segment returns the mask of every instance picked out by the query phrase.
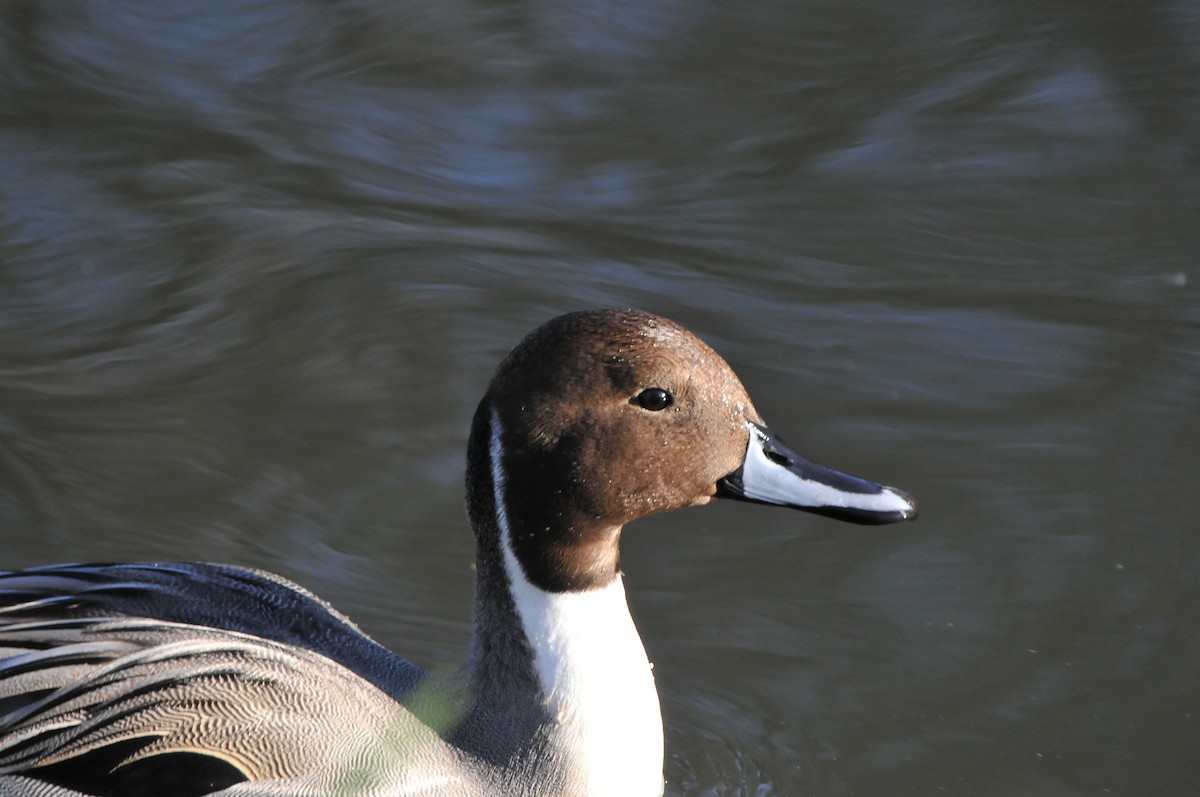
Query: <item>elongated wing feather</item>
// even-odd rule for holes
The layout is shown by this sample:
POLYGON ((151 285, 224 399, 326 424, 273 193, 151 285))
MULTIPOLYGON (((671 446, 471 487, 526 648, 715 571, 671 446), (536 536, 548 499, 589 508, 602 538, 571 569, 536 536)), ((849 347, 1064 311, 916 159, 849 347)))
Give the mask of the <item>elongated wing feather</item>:
MULTIPOLYGON (((140 619, 86 618, 15 623, 0 627, 0 644, 26 651, 0 662, 0 702, 24 699, 0 719, 0 795, 72 797, 77 794, 182 794, 180 778, 170 769, 179 755, 195 757, 214 766, 189 768, 186 783, 192 794, 206 794, 195 773, 211 778, 214 794, 227 787, 230 795, 336 795, 476 793, 469 784, 432 783, 415 773, 461 772, 459 756, 429 724, 347 668, 311 650, 230 631, 140 619)), ((426 695, 416 697, 427 709, 440 699, 447 717, 460 702, 452 683, 433 679, 426 695)))
POLYGON ((464 768, 461 754, 440 737, 460 719, 467 697, 457 676, 429 675, 379 646, 342 615, 307 591, 273 574, 222 565, 164 563, 120 565, 68 565, 0 573, 0 797, 81 797, 93 795, 291 797, 338 795, 488 795, 495 775, 476 765, 464 768), (434 773, 454 773, 452 782, 434 773))
MULTIPOLYGON (((238 632, 311 650, 339 663, 399 699, 422 680, 424 672, 371 640, 350 620, 304 588, 271 573, 231 566, 199 563, 167 562, 163 563, 58 565, 19 571, 0 572, 0 620, 118 617, 140 617, 238 632)), ((5 653, 0 640, 0 656, 5 653)))

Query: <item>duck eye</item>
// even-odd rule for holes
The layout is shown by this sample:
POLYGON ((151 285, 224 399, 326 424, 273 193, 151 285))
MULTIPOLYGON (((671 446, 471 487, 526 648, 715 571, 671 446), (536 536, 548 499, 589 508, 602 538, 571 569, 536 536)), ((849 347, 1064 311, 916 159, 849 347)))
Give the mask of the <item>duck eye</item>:
POLYGON ((672 395, 665 389, 655 387, 644 390, 635 397, 633 401, 643 408, 652 411, 660 411, 672 405, 673 401, 672 395))

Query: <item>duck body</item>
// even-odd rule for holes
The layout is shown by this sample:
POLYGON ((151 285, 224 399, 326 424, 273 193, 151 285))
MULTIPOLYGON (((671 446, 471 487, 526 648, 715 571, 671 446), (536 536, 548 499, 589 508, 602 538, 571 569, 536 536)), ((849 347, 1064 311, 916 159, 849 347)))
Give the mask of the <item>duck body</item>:
POLYGON ((291 797, 444 795, 458 797, 652 797, 663 793, 663 733, 652 669, 627 607, 618 544, 625 523, 648 514, 728 498, 795 507, 864 524, 914 518, 915 503, 899 491, 822 468, 797 457, 769 432, 730 367, 706 345, 675 323, 640 311, 578 312, 554 319, 533 332, 502 361, 474 417, 467 457, 467 506, 477 545, 473 635, 466 662, 453 673, 428 673, 381 647, 321 599, 277 575, 226 565, 186 563, 63 565, 0 573, 0 797, 103 797, 123 795, 291 797))

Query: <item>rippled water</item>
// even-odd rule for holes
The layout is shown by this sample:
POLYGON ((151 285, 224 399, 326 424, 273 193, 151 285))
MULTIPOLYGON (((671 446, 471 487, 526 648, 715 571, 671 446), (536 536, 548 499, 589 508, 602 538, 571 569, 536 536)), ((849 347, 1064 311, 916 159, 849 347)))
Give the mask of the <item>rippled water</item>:
POLYGON ((473 550, 461 508, 461 471, 469 417, 498 358, 532 326, 570 308, 627 304, 663 313, 699 332, 734 365, 772 426, 809 457, 911 490, 924 509, 918 524, 867 530, 767 508, 721 505, 642 521, 627 532, 623 559, 633 610, 655 664, 667 726, 670 795, 1196 795, 1200 785, 1200 336, 1200 13, 1194 3, 918 3, 624 2, 258 2, 0 4, 0 512, 4 567, 80 559, 204 559, 262 566, 303 582, 420 664, 452 667, 466 645, 473 550))

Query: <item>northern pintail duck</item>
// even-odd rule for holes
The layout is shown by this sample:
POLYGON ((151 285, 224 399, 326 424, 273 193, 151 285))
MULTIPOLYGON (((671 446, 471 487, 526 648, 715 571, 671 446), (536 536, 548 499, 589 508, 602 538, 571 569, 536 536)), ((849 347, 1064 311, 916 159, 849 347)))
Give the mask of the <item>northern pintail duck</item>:
POLYGON ((503 360, 474 416, 467 456, 467 503, 478 546, 473 635, 466 663, 456 673, 428 673, 388 652, 313 593, 270 573, 225 565, 180 563, 54 566, 0 574, 0 795, 7 797, 76 797, 80 795, 263 796, 398 795, 638 797, 663 793, 663 733, 651 667, 627 607, 618 557, 623 525, 645 515, 725 498, 792 507, 859 523, 887 523, 916 517, 915 503, 904 493, 812 464, 791 452, 768 430, 731 368, 703 342, 671 321, 639 311, 593 311, 560 316, 531 333, 503 360))

